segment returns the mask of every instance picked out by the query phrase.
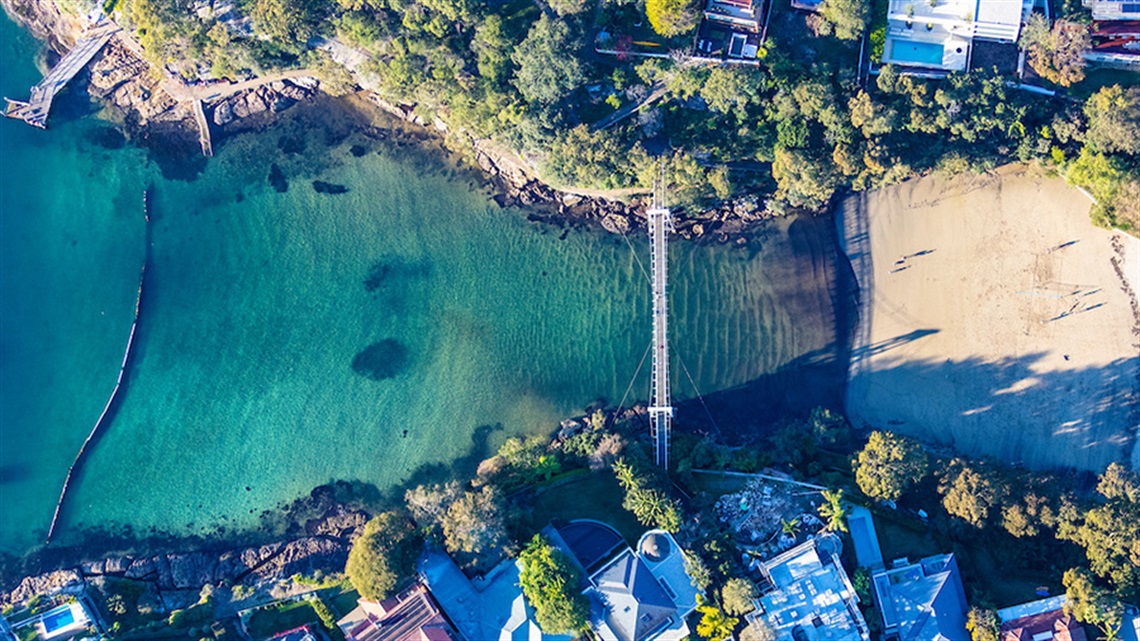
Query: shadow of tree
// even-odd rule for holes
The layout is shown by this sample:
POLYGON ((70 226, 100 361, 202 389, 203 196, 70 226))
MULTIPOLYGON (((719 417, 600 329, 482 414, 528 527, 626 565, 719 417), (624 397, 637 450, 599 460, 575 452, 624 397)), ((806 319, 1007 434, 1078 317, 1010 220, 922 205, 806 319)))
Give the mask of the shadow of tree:
POLYGON ((939 362, 886 355, 852 379, 848 401, 851 419, 857 427, 886 428, 936 444, 950 446, 972 456, 991 456, 1003 462, 1035 468, 1074 468, 1099 472, 1112 461, 1128 461, 1140 422, 1140 357, 1123 357, 1098 367, 1055 369, 1056 354, 1037 352, 1015 357, 986 361, 975 359, 939 362))

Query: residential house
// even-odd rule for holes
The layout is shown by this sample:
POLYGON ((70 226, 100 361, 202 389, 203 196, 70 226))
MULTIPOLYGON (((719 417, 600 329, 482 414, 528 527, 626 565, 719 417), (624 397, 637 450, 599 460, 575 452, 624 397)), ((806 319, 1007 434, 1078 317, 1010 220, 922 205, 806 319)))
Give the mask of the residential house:
POLYGON ((542 632, 534 617, 534 610, 526 601, 519 583, 521 564, 513 559, 504 560, 484 576, 474 580, 469 579, 447 554, 433 550, 421 557, 418 563, 418 573, 449 620, 453 623, 461 638, 472 641, 570 641, 573 637, 566 635, 552 635, 542 632))
POLYGON ((1113 3, 1131 10, 1127 13, 1116 13, 1113 17, 1094 21, 1090 27, 1092 46, 1090 50, 1085 52, 1084 56, 1087 61, 1115 66, 1140 67, 1140 2, 1132 4, 1113 3))
POLYGON ((894 561, 891 568, 878 571, 872 575, 875 600, 882 614, 885 639, 897 638, 901 641, 970 641, 970 636, 965 627, 967 602, 958 567, 953 554, 945 554, 925 558, 913 564, 904 558, 894 561))
POLYGON ((1061 595, 1006 608, 999 610, 1001 641, 1088 641, 1083 626, 1073 617, 1064 613, 1065 596, 1061 595))
POLYGON ((591 605, 591 626, 602 641, 679 641, 691 633, 684 619, 696 608, 699 590, 693 586, 686 569, 682 548, 670 534, 662 530, 651 530, 641 535, 636 551, 630 548, 618 532, 608 525, 596 521, 578 520, 557 527, 549 526, 542 531, 551 543, 569 555, 583 572, 584 580, 581 586, 591 605))
POLYGON ((974 39, 1005 43, 1016 43, 1022 26, 1032 12, 1034 0, 889 0, 888 21, 882 63, 936 71, 958 71, 968 69, 974 39))
POLYGON ((757 609, 747 617, 750 622, 761 618, 775 634, 777 641, 869 641, 869 630, 858 607, 859 599, 840 561, 841 541, 835 535, 825 534, 794 547, 759 565, 767 584, 765 593, 755 601, 757 609))
POLYGON ((708 0, 696 40, 696 57, 707 58, 737 60, 753 60, 757 58, 761 41, 763 0, 708 0))
POLYGON ((356 608, 336 623, 348 641, 455 641, 456 636, 427 589, 422 584, 417 584, 382 602, 360 599, 356 608))

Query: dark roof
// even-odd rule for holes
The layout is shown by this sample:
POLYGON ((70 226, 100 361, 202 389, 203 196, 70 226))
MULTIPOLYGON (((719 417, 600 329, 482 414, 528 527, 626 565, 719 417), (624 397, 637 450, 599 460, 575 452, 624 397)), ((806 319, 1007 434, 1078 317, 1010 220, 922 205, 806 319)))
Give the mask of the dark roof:
MULTIPOLYGON (((614 528, 601 522, 585 520, 576 520, 560 526, 556 528, 557 533, 565 545, 566 550, 576 559, 583 569, 587 571, 610 555, 616 549, 624 544, 624 539, 614 528)), ((543 533, 550 534, 545 529, 543 533)))
POLYGON ((1082 625, 1062 610, 1055 610, 1011 620, 1002 624, 1001 629, 1001 641, 1032 641, 1035 636, 1047 632, 1051 632, 1053 641, 1088 641, 1082 625))
POLYGON ((598 592, 606 602, 607 608, 605 618, 615 633, 625 641, 641 641, 668 621, 677 610, 674 603, 640 558, 627 549, 592 578, 598 592))
POLYGON ((431 629, 432 640, 452 638, 448 626, 427 591, 421 585, 378 604, 362 601, 367 617, 345 632, 349 641, 420 641, 423 637, 422 632, 431 629))

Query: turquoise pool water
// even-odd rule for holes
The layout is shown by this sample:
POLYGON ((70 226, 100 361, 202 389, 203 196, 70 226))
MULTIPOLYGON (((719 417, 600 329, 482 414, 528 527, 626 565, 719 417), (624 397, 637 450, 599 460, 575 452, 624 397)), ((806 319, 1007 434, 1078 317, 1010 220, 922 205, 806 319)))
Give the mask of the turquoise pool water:
POLYGON ((75 621, 74 615, 69 605, 63 607, 59 611, 46 614, 42 619, 42 623, 46 633, 50 634, 62 628, 72 625, 75 621))
POLYGON ((935 43, 898 40, 892 40, 891 60, 898 62, 906 62, 931 66, 941 66, 944 58, 944 45, 935 43))

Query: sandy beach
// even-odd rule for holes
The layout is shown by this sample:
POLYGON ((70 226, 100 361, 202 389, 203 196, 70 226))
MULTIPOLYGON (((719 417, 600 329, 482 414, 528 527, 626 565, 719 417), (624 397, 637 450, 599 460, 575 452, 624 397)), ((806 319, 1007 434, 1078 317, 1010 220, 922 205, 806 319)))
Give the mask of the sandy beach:
POLYGON ((971 456, 988 456, 1034 468, 1070 467, 1100 472, 1111 461, 1130 462, 1133 469, 1140 469, 1137 435, 1140 412, 1140 318, 1135 297, 1140 290, 1140 240, 1122 233, 1092 227, 1088 217, 1090 199, 1037 167, 1009 166, 985 175, 927 177, 877 191, 851 196, 840 206, 840 237, 860 285, 860 316, 853 344, 846 398, 847 411, 855 425, 883 428, 911 435, 935 445, 949 445, 971 456))

